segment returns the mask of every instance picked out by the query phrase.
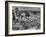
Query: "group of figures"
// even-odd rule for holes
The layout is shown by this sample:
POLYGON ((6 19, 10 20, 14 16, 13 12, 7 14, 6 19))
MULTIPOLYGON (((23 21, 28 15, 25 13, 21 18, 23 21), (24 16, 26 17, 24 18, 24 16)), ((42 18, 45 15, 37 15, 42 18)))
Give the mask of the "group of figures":
POLYGON ((12 21, 13 19, 12 23, 13 27, 12 26, 13 30, 22 30, 33 29, 37 29, 35 30, 40 29, 40 11, 36 11, 26 10, 20 10, 20 9, 16 7, 16 8, 12 10, 12 18, 13 16, 12 21))

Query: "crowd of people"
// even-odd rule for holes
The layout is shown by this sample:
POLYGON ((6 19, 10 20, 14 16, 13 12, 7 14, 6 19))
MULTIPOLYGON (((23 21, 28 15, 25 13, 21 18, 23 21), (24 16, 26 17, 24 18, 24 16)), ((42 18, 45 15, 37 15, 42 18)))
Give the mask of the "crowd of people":
POLYGON ((15 8, 15 12, 14 10, 12 11, 13 17, 13 30, 21 30, 34 29, 39 29, 40 27, 40 14, 39 16, 38 11, 31 11, 27 10, 29 11, 25 10, 19 10, 19 8, 15 8))

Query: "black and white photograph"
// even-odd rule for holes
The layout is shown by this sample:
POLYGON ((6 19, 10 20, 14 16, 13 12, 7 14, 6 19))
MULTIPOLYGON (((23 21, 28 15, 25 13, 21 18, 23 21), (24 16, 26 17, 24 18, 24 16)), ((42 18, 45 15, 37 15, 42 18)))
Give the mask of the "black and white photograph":
POLYGON ((12 9, 12 30, 24 30, 31 29, 29 30, 33 29, 37 29, 36 30, 40 29, 40 24, 41 26, 40 21, 40 8, 38 7, 19 7, 13 6, 12 9))
POLYGON ((45 8, 45 4, 43 3, 41 3, 37 2, 39 3, 35 2, 24 2, 14 1, 10 2, 12 1, 6 1, 5 4, 5 35, 7 36, 11 35, 9 36, 22 35, 31 35, 40 34, 44 34, 45 32, 45 10, 44 12, 45 8))

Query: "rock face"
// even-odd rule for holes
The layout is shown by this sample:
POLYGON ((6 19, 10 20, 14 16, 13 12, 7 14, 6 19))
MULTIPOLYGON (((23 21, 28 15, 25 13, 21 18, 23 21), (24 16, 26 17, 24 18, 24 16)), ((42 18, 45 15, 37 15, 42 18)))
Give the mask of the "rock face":
MULTIPOLYGON (((37 29, 35 30, 40 29, 40 11, 33 10, 35 11, 31 10, 23 10, 25 9, 21 10, 20 11, 21 7, 18 8, 16 8, 12 10, 13 17, 12 21, 13 19, 12 23, 13 27, 11 28, 14 30, 22 30, 33 29, 37 29), (20 9, 19 10, 19 8, 20 8, 20 9)), ((27 8, 26 7, 26 9, 27 9, 27 8)), ((37 7, 37 9, 38 9, 38 8, 37 7)))

